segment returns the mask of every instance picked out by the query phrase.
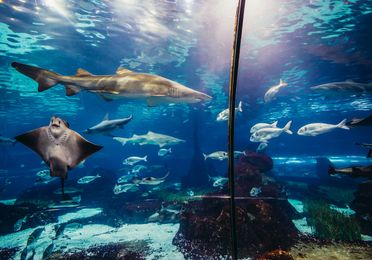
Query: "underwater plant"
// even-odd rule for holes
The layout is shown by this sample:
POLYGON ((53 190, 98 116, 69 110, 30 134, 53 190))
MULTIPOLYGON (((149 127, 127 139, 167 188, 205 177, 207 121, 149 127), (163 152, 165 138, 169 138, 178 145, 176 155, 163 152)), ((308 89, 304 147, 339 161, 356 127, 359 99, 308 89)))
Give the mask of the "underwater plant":
POLYGON ((315 236, 319 238, 326 239, 331 239, 341 241, 348 241, 348 242, 360 240, 361 238, 361 228, 358 222, 355 218, 351 216, 349 217, 335 210, 329 208, 329 204, 324 201, 320 200, 309 200, 305 202, 305 211, 308 216, 308 221, 309 225, 315 229, 315 236))

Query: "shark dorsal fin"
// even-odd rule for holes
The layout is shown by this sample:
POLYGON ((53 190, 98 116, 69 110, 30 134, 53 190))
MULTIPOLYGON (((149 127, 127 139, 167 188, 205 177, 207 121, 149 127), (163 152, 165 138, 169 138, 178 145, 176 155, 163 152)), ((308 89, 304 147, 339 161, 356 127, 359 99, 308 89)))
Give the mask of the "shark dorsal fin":
POLYGON ((123 74, 134 73, 130 70, 126 69, 122 67, 118 67, 116 71, 116 74, 120 74, 118 75, 123 74))
POLYGON ((75 76, 90 76, 94 75, 89 72, 83 69, 79 68, 78 68, 75 76))
POLYGON ((106 113, 105 116, 104 116, 102 121, 109 120, 109 113, 106 113))

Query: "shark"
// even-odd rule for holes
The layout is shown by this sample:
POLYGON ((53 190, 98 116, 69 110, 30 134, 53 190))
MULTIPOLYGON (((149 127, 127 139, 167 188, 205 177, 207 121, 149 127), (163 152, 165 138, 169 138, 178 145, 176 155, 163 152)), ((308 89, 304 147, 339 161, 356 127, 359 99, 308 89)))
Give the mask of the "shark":
POLYGON ((116 74, 112 75, 95 75, 83 69, 79 68, 74 76, 66 76, 41 68, 16 62, 12 62, 11 66, 21 73, 35 80, 38 84, 38 91, 42 92, 60 83, 65 86, 67 96, 72 96, 78 93, 82 90, 91 92, 100 95, 104 100, 109 101, 116 99, 145 100, 150 107, 162 104, 177 103, 195 103, 210 100, 212 97, 204 93, 192 89, 172 80, 153 74, 139 73, 120 67, 116 70, 116 74))
POLYGON ((64 181, 67 177, 68 171, 78 165, 82 161, 92 154, 102 149, 102 146, 96 145, 86 140, 79 134, 70 128, 68 122, 58 117, 54 116, 50 120, 49 126, 44 126, 23 134, 16 136, 15 139, 21 143, 27 146, 41 156, 45 164, 49 166, 50 174, 51 177, 61 177, 62 193, 64 196, 64 181))
POLYGON ((340 82, 332 82, 310 87, 311 90, 320 91, 333 91, 340 92, 365 93, 371 93, 372 91, 372 83, 358 83, 351 80, 346 80, 348 81, 340 82))
POLYGON ((157 145, 161 148, 165 146, 177 145, 178 144, 186 142, 185 140, 180 139, 167 135, 157 133, 150 131, 149 131, 144 135, 138 135, 134 134, 131 138, 115 137, 113 139, 121 143, 123 146, 128 143, 143 145, 157 145))
POLYGON ((96 125, 87 129, 83 131, 83 133, 90 134, 100 134, 111 135, 112 131, 118 128, 122 129, 125 124, 129 123, 132 119, 132 115, 126 118, 116 119, 110 120, 109 117, 108 112, 104 117, 102 121, 96 125))

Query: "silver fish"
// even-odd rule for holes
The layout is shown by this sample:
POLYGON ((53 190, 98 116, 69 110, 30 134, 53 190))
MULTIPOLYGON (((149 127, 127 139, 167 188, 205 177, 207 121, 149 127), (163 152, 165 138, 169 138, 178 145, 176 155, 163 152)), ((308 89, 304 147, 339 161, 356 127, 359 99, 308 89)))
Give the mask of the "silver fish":
POLYGON ((94 176, 85 176, 81 178, 76 182, 79 184, 87 184, 95 180, 96 179, 102 177, 98 174, 94 176))
POLYGON ((203 153, 204 159, 205 160, 209 159, 218 160, 223 161, 221 160, 227 159, 228 154, 226 153, 228 152, 221 151, 217 151, 209 154, 208 155, 203 153))
POLYGON ((147 162, 147 155, 143 157, 133 156, 129 157, 122 161, 124 162, 121 162, 125 165, 133 165, 141 161, 143 161, 147 162))
POLYGON ((163 157, 171 153, 171 151, 172 153, 171 148, 167 149, 163 148, 158 151, 158 155, 159 157, 163 157))
POLYGON ((115 185, 113 191, 115 195, 122 193, 127 192, 129 191, 134 192, 138 190, 138 184, 125 184, 121 185, 115 185))

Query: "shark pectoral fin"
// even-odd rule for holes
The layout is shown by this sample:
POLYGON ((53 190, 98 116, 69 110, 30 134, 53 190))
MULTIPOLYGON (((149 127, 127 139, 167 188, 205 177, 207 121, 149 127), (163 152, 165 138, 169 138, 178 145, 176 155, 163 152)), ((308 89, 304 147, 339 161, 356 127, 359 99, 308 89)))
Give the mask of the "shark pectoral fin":
POLYGON ((109 98, 103 94, 98 92, 98 95, 104 100, 109 102, 114 100, 109 98))
POLYGON ((66 96, 72 96, 78 93, 80 90, 79 88, 73 85, 65 85, 66 91, 66 96))
POLYGON ((79 68, 76 73, 75 76, 81 77, 86 76, 91 76, 94 75, 89 72, 83 69, 79 68))
POLYGON ((133 71, 126 69, 122 67, 118 67, 116 71, 116 74, 120 74, 118 75, 123 74, 133 73, 133 71))

